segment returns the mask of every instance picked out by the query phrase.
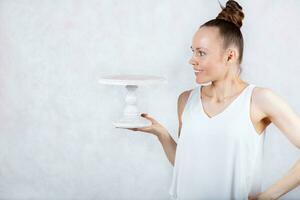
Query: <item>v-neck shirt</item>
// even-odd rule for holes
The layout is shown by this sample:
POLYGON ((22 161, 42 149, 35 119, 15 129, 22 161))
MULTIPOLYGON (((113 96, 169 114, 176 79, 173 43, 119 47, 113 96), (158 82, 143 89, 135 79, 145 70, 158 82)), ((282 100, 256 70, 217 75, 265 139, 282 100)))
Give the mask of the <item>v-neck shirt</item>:
POLYGON ((254 84, 250 84, 221 112, 211 118, 204 112, 200 93, 202 85, 197 86, 191 91, 182 114, 182 124, 180 137, 178 138, 174 165, 172 180, 169 190, 170 198, 176 200, 195 199, 199 200, 212 199, 236 199, 248 200, 248 196, 261 192, 263 145, 265 136, 264 132, 259 135, 254 127, 250 118, 250 108, 252 92, 255 86, 254 84))

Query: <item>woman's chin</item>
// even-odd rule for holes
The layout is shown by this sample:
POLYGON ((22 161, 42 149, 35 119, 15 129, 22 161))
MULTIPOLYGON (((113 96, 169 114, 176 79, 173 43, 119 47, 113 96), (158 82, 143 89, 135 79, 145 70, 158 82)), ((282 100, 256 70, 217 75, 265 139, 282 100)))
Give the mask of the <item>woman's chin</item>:
POLYGON ((195 77, 195 81, 200 84, 200 83, 204 83, 202 82, 204 81, 202 77, 196 76, 195 77))
POLYGON ((197 84, 205 84, 211 82, 210 80, 205 80, 201 77, 196 76, 196 80, 195 80, 197 84))

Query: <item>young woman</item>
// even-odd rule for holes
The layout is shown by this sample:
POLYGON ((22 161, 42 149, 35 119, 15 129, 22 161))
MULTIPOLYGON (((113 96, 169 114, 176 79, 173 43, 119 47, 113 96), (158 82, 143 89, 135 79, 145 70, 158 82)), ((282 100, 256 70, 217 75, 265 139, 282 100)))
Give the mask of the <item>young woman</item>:
POLYGON ((244 15, 241 7, 237 2, 229 0, 216 18, 201 25, 194 35, 191 48, 194 54, 189 62, 195 71, 196 81, 200 85, 179 95, 178 101, 179 137, 177 144, 163 126, 153 118, 144 113, 142 116, 152 121, 152 125, 144 128, 129 128, 130 130, 151 133, 158 137, 169 160, 174 166, 172 183, 169 191, 172 199, 276 199, 296 187, 300 185, 300 160, 297 161, 294 167, 290 169, 288 173, 265 191, 261 191, 261 174, 264 136, 267 126, 273 123, 277 126, 293 145, 300 149, 300 119, 285 101, 268 88, 259 87, 240 79, 240 66, 243 55, 243 37, 240 29, 244 15), (204 84, 211 81, 210 85, 204 84))

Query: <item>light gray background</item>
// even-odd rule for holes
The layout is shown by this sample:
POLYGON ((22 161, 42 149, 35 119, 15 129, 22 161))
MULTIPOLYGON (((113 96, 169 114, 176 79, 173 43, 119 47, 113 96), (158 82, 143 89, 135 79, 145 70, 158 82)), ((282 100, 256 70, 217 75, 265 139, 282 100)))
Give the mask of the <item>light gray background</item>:
MULTIPOLYGON (((168 84, 157 87, 145 86, 138 91, 140 112, 147 112, 165 126, 176 140, 178 127, 177 114, 177 97, 182 91, 196 87, 194 74, 188 60, 191 56, 190 46, 192 37, 199 25, 210 19, 215 18, 220 11, 218 1, 192 0, 177 1, 165 0, 129 0, 125 1, 97 0, 0 0, 0 199, 161 199, 167 199, 173 167, 168 161, 158 140, 150 134, 114 128, 112 124, 120 115, 124 105, 125 90, 121 87, 100 85, 97 81, 101 75, 123 73, 140 73, 165 76, 170 80, 168 84)), ((299 76, 300 72, 299 51, 300 44, 299 35, 300 2, 296 0, 278 1, 255 0, 249 1, 239 1, 244 9, 245 17, 242 29, 245 40, 245 49, 242 78, 259 86, 271 88, 285 99, 298 114, 300 114, 299 76)), ((267 187, 283 176, 299 157, 299 150, 291 144, 275 126, 271 125, 267 130, 263 188, 267 187)), ((300 187, 280 199, 292 199, 300 196, 300 187)))

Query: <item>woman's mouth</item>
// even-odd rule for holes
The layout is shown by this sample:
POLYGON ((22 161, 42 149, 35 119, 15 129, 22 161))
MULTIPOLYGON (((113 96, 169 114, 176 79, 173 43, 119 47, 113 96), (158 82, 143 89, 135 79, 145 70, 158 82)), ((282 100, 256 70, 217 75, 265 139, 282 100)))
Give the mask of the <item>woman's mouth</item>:
POLYGON ((194 70, 195 75, 196 75, 203 72, 205 70, 194 70))

